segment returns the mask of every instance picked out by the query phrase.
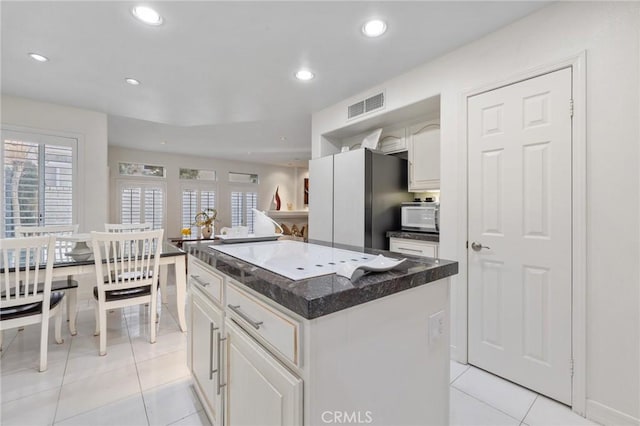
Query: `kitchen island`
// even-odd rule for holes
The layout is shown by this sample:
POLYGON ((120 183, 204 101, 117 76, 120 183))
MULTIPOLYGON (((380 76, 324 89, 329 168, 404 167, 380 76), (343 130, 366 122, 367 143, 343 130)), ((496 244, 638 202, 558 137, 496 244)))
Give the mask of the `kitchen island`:
POLYGON ((362 423, 382 425, 448 424, 449 333, 448 329, 449 277, 457 273, 457 262, 412 257, 391 271, 368 274, 353 280, 332 274, 300 279, 287 278, 279 268, 289 261, 294 274, 340 262, 367 261, 381 253, 390 258, 401 258, 398 254, 376 250, 341 247, 328 259, 317 258, 320 247, 291 241, 280 241, 239 245, 202 243, 189 245, 189 327, 188 360, 197 391, 213 424, 229 425, 270 424, 309 425, 362 423), (266 258, 264 253, 272 253, 272 258, 266 258))

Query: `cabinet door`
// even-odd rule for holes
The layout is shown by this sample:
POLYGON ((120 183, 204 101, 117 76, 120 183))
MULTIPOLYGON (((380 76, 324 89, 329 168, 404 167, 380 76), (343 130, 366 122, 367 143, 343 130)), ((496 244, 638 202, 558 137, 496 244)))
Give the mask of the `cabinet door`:
POLYGON ((414 192, 437 189, 440 189, 440 133, 439 124, 435 123, 422 123, 408 128, 409 138, 408 156, 409 162, 409 191, 414 192))
POLYGON ((302 391, 302 380, 292 374, 261 346, 232 321, 227 318, 225 325, 227 333, 226 368, 226 398, 225 425, 230 426, 275 426, 286 425, 297 426, 302 424, 302 410, 303 406, 302 391))
POLYGON ((191 359, 191 370, 194 381, 201 394, 203 403, 213 423, 218 423, 222 406, 220 397, 216 391, 216 382, 220 361, 217 356, 220 352, 216 346, 222 324, 222 314, 206 297, 196 290, 192 290, 191 297, 189 333, 189 340, 191 359))
POLYGON ((381 152, 386 153, 392 153, 405 151, 407 150, 406 135, 406 128, 402 127, 404 128, 392 129, 387 130, 385 127, 380 137, 380 140, 378 148, 381 152))

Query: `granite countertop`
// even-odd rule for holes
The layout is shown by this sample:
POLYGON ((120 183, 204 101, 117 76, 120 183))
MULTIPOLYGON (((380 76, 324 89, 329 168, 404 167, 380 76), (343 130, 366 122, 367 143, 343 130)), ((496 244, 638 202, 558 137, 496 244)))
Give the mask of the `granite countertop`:
MULTIPOLYGON (((210 245, 220 245, 222 241, 209 241, 188 244, 188 253, 222 273, 307 319, 312 319, 355 306, 386 296, 454 275, 458 273, 458 263, 441 259, 423 258, 409 256, 408 260, 391 271, 367 274, 353 281, 335 274, 327 275, 296 281, 274 273, 221 252, 209 248, 210 245)), ((372 254, 382 254, 387 257, 400 259, 406 256, 382 250, 368 249, 339 245, 332 245, 338 248, 372 254)), ((324 243, 315 243, 327 246, 332 246, 324 243)))
POLYGON ((398 231, 389 231, 386 233, 386 237, 391 238, 399 238, 417 240, 435 242, 439 242, 439 233, 432 233, 409 231, 404 231, 400 230, 398 231))

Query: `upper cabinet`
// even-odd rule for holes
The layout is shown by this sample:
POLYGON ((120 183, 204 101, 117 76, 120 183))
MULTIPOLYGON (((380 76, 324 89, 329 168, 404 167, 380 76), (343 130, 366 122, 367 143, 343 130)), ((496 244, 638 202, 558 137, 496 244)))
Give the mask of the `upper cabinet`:
POLYGON ((378 149, 382 152, 387 154, 401 152, 407 150, 406 128, 402 127, 400 128, 383 128, 379 141, 378 149))
POLYGON ((414 125, 407 128, 408 162, 408 174, 409 178, 408 189, 411 192, 420 192, 440 189, 440 127, 438 121, 430 121, 414 125))

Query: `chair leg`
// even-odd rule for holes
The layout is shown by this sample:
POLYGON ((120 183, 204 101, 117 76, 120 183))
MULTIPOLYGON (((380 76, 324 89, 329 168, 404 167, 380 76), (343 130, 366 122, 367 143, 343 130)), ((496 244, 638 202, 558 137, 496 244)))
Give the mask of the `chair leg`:
POLYGON ((157 297, 152 297, 149 305, 150 307, 149 317, 150 327, 150 343, 155 343, 156 341, 157 324, 154 320, 157 315, 157 297))
POLYGON ((168 271, 169 266, 167 265, 164 265, 160 266, 160 275, 159 279, 161 295, 161 303, 163 304, 167 304, 168 302, 167 291, 166 292, 167 287, 167 283, 168 271))
POLYGON ((99 325, 100 329, 99 344, 99 355, 102 356, 106 355, 106 348, 107 326, 107 318, 106 316, 107 312, 106 308, 99 307, 99 325))
POLYGON ((41 323, 41 331, 40 354, 40 360, 39 371, 42 372, 46 371, 47 367, 47 361, 48 339, 48 329, 49 323, 48 318, 42 318, 41 323))
POLYGON ((100 333, 100 319, 98 302, 96 300, 95 305, 95 311, 94 309, 95 315, 95 327, 94 336, 98 336, 100 333))
POLYGON ((55 316, 55 339, 57 344, 61 344, 64 343, 61 333, 63 316, 64 314, 63 309, 59 310, 55 316))
POLYGON ((77 335, 76 323, 77 311, 77 288, 73 288, 66 291, 66 297, 68 320, 68 325, 70 333, 73 336, 77 335))

